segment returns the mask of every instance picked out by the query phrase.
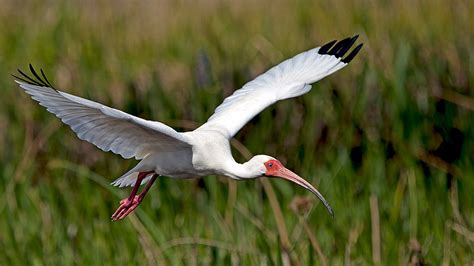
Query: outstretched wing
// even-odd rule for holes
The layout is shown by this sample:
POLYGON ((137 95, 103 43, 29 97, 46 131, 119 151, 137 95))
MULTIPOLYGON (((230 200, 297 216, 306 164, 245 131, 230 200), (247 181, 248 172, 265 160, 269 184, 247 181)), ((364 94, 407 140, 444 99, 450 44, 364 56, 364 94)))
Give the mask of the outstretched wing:
POLYGON ((104 151, 111 151, 122 156, 124 158, 131 158, 142 159, 148 154, 152 152, 190 148, 190 146, 185 136, 165 124, 158 122, 145 120, 134 116, 113 108, 57 90, 52 86, 42 71, 41 78, 30 64, 30 70, 34 77, 30 77, 20 70, 18 70, 22 77, 14 76, 20 87, 41 105, 47 108, 48 111, 54 114, 66 124, 70 126, 80 139, 88 141, 104 151))
POLYGON ((349 55, 343 58, 355 42, 358 36, 351 37, 338 42, 333 41, 322 46, 299 54, 291 58, 284 61, 246 84, 241 88, 225 99, 223 103, 217 107, 213 115, 199 129, 203 130, 207 129, 218 130, 230 138, 234 136, 247 122, 267 107, 272 104, 280 100, 296 97, 309 92, 311 88, 311 84, 325 77, 346 66, 357 54, 361 48, 362 44, 353 49, 349 55))

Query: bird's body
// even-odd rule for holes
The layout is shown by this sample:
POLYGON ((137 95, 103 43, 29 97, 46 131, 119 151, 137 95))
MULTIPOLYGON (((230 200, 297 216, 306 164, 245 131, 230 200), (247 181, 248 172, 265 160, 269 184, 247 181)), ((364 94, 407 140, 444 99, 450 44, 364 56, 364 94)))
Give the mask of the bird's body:
MULTIPOLYGON (((230 147, 229 140, 222 136, 218 131, 198 130, 194 131, 181 133, 184 139, 189 143, 189 147, 161 152, 151 153, 141 160, 139 164, 131 170, 131 173, 150 171, 154 171, 161 175, 176 178, 190 178, 215 174, 225 174, 225 164, 232 158, 230 147)), ((129 178, 127 172, 124 176, 116 180, 114 184, 120 186, 126 186, 133 185, 136 177, 129 178)))
MULTIPOLYGON (((224 175, 237 180, 258 177, 261 173, 249 171, 245 171, 248 164, 240 164, 235 161, 232 155, 229 139, 220 132, 212 130, 199 130, 181 133, 191 146, 186 148, 163 152, 151 153, 141 160, 138 165, 112 183, 121 187, 133 185, 135 183, 138 172, 144 172, 153 171, 161 175, 176 178, 191 178, 210 175, 224 175)), ((141 183, 146 183, 146 178, 141 183)))
POLYGON ((134 167, 111 184, 121 187, 133 186, 132 194, 127 198, 121 201, 121 205, 111 218, 115 220, 122 219, 136 208, 158 176, 166 176, 176 178, 187 178, 210 175, 222 175, 239 180, 257 178, 262 176, 279 177, 292 181, 306 188, 319 197, 332 215, 332 210, 324 198, 312 185, 283 166, 279 161, 268 155, 257 155, 247 162, 241 164, 235 161, 231 153, 230 140, 247 122, 264 109, 277 101, 302 95, 311 90, 311 84, 347 65, 359 51, 362 45, 357 46, 349 55, 343 58, 356 40, 357 36, 337 42, 333 41, 323 46, 304 52, 277 65, 236 91, 217 107, 214 113, 205 124, 193 131, 180 133, 160 122, 141 119, 116 109, 57 90, 50 84, 42 70, 39 75, 30 65, 30 69, 34 77, 30 77, 19 70, 22 77, 16 77, 20 86, 37 101, 71 127, 80 139, 90 142, 105 151, 111 151, 125 158, 134 158, 141 161, 134 167), (147 183, 142 193, 136 195, 139 185, 147 183))

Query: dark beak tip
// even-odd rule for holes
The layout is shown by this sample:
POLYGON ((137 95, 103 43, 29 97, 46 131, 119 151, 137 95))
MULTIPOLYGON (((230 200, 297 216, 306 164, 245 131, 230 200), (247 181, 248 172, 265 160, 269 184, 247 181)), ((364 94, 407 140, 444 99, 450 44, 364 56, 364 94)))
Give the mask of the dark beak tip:
POLYGON ((333 208, 328 208, 328 211, 332 219, 336 218, 335 217, 334 212, 332 209, 333 208))

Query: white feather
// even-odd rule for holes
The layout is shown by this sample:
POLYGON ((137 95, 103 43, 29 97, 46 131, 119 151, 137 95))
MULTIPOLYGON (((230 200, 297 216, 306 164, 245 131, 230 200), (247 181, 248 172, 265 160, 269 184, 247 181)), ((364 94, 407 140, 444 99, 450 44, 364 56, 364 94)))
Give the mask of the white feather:
POLYGON ((191 146, 188 142, 186 136, 177 132, 170 127, 162 123, 153 121, 148 121, 98 103, 47 87, 28 84, 21 81, 16 81, 22 88, 50 112, 54 114, 58 117, 65 123, 70 126, 80 139, 88 141, 104 151, 111 151, 122 156, 124 158, 131 158, 142 159, 151 153, 188 148, 191 146))
POLYGON ((233 137, 247 122, 267 107, 278 101, 299 96, 309 92, 311 88, 311 84, 331 74, 347 65, 334 55, 318 54, 320 47, 304 52, 284 61, 248 83, 228 97, 216 108, 214 113, 205 124, 201 126, 198 130, 215 130, 219 131, 229 138, 233 137))

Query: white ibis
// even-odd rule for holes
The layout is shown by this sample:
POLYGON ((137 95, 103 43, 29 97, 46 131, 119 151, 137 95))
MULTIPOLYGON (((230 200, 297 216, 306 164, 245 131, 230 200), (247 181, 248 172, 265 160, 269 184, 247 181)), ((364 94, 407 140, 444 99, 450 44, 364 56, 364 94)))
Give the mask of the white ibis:
POLYGON ((236 162, 232 155, 229 140, 251 119, 264 109, 277 101, 302 95, 310 91, 311 84, 343 68, 354 58, 361 48, 362 44, 354 48, 348 55, 344 57, 359 36, 355 36, 338 42, 334 41, 302 53, 284 61, 246 84, 224 100, 207 122, 195 130, 188 132, 178 132, 163 123, 142 119, 113 108, 60 91, 53 87, 46 77, 42 69, 39 75, 30 64, 30 70, 33 76, 29 76, 20 70, 15 81, 36 101, 71 127, 80 139, 88 141, 104 151, 111 151, 127 159, 133 157, 141 162, 111 184, 121 187, 133 186, 130 196, 120 201, 120 206, 111 217, 114 221, 122 219, 132 212, 140 203, 158 176, 166 176, 174 178, 187 178, 210 175, 222 175, 239 180, 253 179, 264 176, 282 178, 293 182, 309 190, 319 198, 333 217, 333 210, 317 189, 301 177, 284 167, 280 161, 268 155, 258 155, 243 163, 236 162), (137 194, 139 185, 147 184, 141 193, 137 194))

